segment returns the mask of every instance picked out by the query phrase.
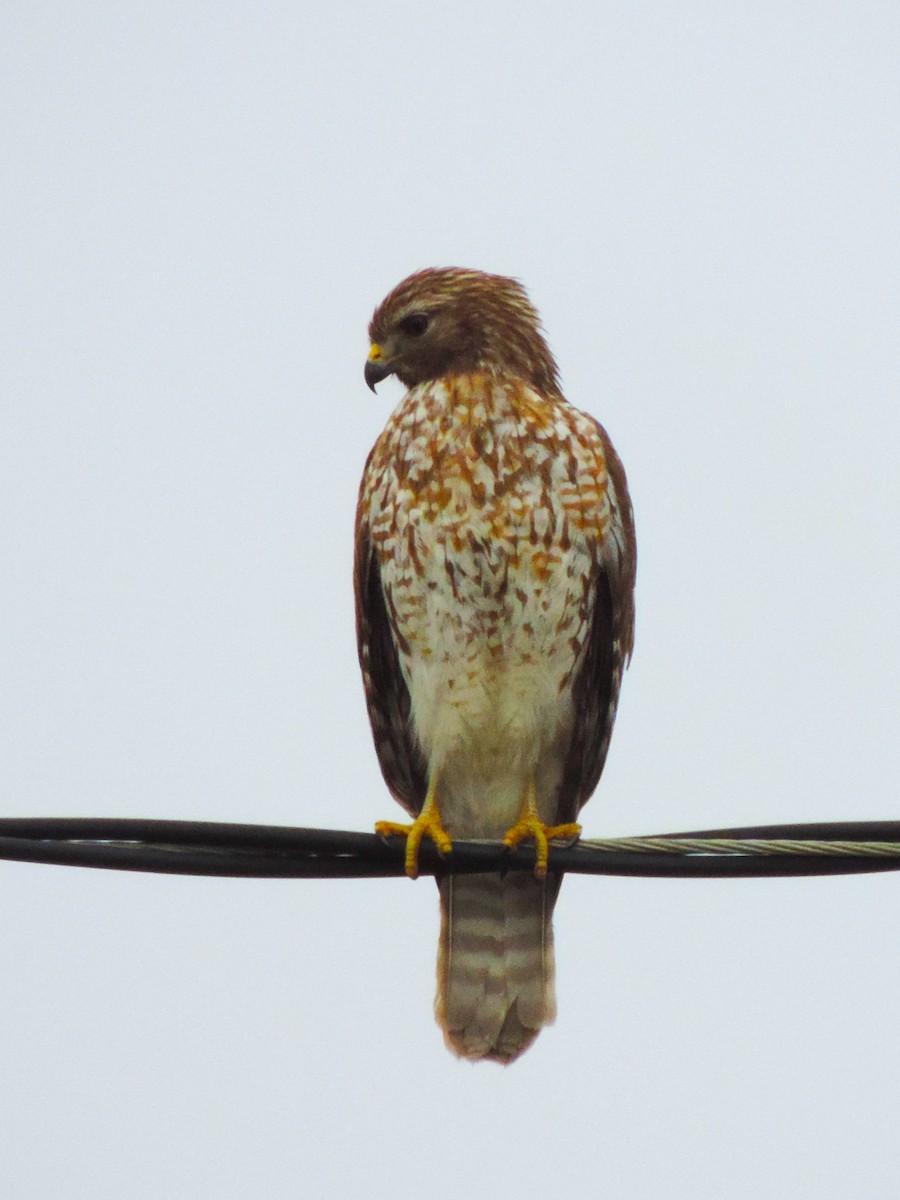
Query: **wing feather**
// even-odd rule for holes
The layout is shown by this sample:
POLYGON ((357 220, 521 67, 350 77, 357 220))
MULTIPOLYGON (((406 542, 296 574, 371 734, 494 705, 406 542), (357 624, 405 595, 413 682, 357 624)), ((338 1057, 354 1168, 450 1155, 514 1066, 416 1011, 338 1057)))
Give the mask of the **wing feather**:
POLYGON ((624 469, 603 427, 596 423, 607 466, 611 520, 606 539, 597 549, 594 568, 587 581, 585 598, 590 616, 588 637, 573 683, 574 723, 565 763, 557 810, 557 822, 571 822, 597 786, 603 769, 610 742, 623 672, 632 654, 634 633, 634 588, 636 568, 636 544, 633 514, 624 469))
POLYGON ((381 771, 393 797, 414 816, 421 810, 427 789, 427 766, 414 732, 409 693, 401 668, 377 560, 366 523, 358 513, 357 519, 354 576, 358 649, 370 722, 381 771))

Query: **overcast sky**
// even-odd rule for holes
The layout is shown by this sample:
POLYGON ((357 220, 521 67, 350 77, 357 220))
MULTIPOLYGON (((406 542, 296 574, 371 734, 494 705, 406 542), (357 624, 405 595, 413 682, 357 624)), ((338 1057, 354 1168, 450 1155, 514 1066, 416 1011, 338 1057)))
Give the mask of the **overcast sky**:
MULTIPOLYGON (((587 834, 647 833, 750 823, 898 817, 900 250, 900 9, 892 2, 450 4, 5 2, 0 9, 0 86, 4 119, 0 189, 0 782, 3 813, 226 820, 361 829, 396 815, 372 750, 356 659, 350 574, 356 489, 366 455, 402 390, 391 380, 373 398, 362 377, 371 309, 408 272, 429 265, 465 265, 521 277, 541 311, 569 399, 604 421, 628 469, 639 540, 637 641, 606 773, 583 817, 587 834)), ((900 877, 731 881, 567 879, 556 914, 559 1019, 511 1069, 455 1061, 431 1016, 438 907, 433 883, 204 880, 0 863, 0 1177, 14 1200, 187 1198, 611 1196, 620 1199, 896 1196, 900 1107, 900 877)))

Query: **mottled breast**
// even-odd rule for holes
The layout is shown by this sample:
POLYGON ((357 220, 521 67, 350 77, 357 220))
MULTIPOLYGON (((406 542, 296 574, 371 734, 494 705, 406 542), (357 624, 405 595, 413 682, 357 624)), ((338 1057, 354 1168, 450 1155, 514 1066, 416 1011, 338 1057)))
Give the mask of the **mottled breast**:
POLYGON ((542 397, 520 381, 482 372, 438 380, 411 390, 396 409, 374 449, 367 471, 368 525, 379 563, 387 606, 423 743, 427 746, 435 706, 450 702, 468 723, 495 716, 509 699, 536 724, 547 720, 546 708, 558 702, 577 665, 590 616, 592 572, 610 523, 607 470, 597 424, 560 398, 542 397))

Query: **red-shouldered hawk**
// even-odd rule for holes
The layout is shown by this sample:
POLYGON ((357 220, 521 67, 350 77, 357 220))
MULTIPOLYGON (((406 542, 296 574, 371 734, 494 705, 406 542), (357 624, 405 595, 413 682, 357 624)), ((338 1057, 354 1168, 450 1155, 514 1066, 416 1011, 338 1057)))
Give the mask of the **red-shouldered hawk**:
POLYGON ((369 714, 382 773, 394 797, 415 818, 411 826, 380 822, 377 830, 407 836, 407 872, 415 877, 419 844, 426 835, 446 854, 453 838, 534 839, 538 857, 536 872, 447 877, 439 883, 442 917, 435 1010, 449 1047, 462 1057, 511 1062, 556 1015, 551 917, 561 878, 547 873, 547 838, 578 836, 575 818, 599 780, 609 744, 622 674, 632 650, 636 553, 632 512, 623 468, 601 425, 566 402, 535 310, 518 281, 472 270, 426 269, 400 283, 374 312, 365 377, 369 387, 393 373, 409 388, 371 452, 361 484, 356 525, 355 586, 359 648, 369 714))

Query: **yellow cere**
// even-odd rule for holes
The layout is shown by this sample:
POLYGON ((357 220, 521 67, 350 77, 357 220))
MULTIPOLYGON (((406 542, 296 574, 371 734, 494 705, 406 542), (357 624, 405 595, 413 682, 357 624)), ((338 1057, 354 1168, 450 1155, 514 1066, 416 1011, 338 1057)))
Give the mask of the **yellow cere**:
POLYGON ((374 362, 379 361, 382 357, 382 349, 378 343, 372 343, 368 355, 368 360, 374 362))

